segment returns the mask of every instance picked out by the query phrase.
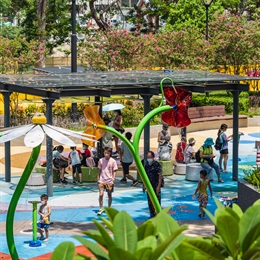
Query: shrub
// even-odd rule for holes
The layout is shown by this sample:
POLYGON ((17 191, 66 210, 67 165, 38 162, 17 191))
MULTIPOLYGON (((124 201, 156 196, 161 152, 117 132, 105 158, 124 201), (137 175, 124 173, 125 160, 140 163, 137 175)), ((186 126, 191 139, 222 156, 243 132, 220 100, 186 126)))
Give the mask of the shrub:
POLYGON ((260 168, 254 168, 256 169, 245 170, 247 169, 243 170, 243 171, 245 175, 244 178, 246 181, 255 186, 256 186, 256 187, 260 192, 260 168))
MULTIPOLYGON (((232 114, 233 110, 233 95, 225 92, 219 92, 217 93, 210 93, 208 98, 205 94, 193 94, 192 97, 191 107, 208 106, 221 105, 225 105, 225 112, 228 114, 232 114)), ((242 113, 248 113, 249 105, 249 101, 248 94, 246 95, 242 95, 239 99, 239 112, 242 113)))
MULTIPOLYGON (((95 255, 95 259, 113 260, 128 259, 134 260, 149 259, 153 260, 168 259, 213 259, 217 260, 232 259, 236 260, 241 259, 260 259, 260 199, 244 213, 236 203, 231 208, 223 206, 220 202, 216 200, 217 208, 214 216, 205 210, 217 228, 217 233, 212 237, 201 238, 200 236, 193 238, 188 237, 181 233, 187 228, 187 225, 180 226, 167 212, 170 208, 161 211, 156 217, 145 222, 137 227, 128 213, 124 211, 119 212, 112 208, 106 208, 107 218, 100 218, 103 223, 93 220, 97 230, 88 230, 83 233, 93 240, 91 241, 80 236, 73 236, 95 255)), ((71 259, 91 259, 83 255, 78 255, 74 256, 75 250, 75 245, 71 242, 62 242, 55 250, 50 260, 71 259)))

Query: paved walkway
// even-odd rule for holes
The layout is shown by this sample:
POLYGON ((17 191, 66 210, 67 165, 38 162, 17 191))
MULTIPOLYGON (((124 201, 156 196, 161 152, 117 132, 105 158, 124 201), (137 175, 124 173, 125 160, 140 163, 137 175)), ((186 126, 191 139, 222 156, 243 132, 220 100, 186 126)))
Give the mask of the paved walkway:
MULTIPOLYGON (((66 185, 54 184, 54 196, 49 200, 52 207, 52 211, 51 220, 54 224, 50 226, 50 240, 38 249, 30 248, 26 242, 32 238, 31 215, 32 206, 28 202, 29 200, 38 199, 41 194, 46 192, 46 186, 34 187, 26 187, 19 202, 15 216, 15 224, 14 229, 16 246, 20 257, 24 259, 37 259, 35 258, 53 251, 57 245, 64 241, 72 241, 76 245, 80 244, 70 235, 79 234, 89 228, 93 228, 92 219, 100 219, 96 214, 98 210, 98 190, 95 183, 87 183, 82 187, 70 184, 66 185)), ((185 181, 184 176, 177 175, 165 176, 165 187, 162 191, 162 207, 172 206, 169 213, 180 224, 189 223, 189 230, 184 233, 193 236, 211 236, 214 232, 214 227, 208 217, 206 220, 198 219, 198 202, 193 200, 191 195, 194 191, 196 187, 197 183, 185 181)), ((119 210, 124 210, 128 212, 138 225, 146 220, 149 215, 147 204, 146 194, 143 194, 140 184, 135 187, 131 187, 131 183, 123 184, 119 181, 122 175, 122 171, 120 169, 117 179, 113 196, 113 207, 119 210)), ((0 167, 0 199, 0 252, 8 254, 5 236, 5 223, 7 208, 13 192, 19 179, 22 169, 18 168, 12 168, 12 178, 10 183, 4 182, 4 168, 2 164, 0 167)), ((241 138, 239 150, 239 155, 241 159, 239 167, 241 169, 247 165, 255 163, 256 153, 254 146, 255 140, 260 139, 260 127, 252 127, 239 130, 246 134, 241 138)), ((231 196, 236 195, 237 183, 232 181, 232 174, 223 174, 224 183, 217 183, 216 177, 212 184, 214 197, 217 199, 221 196, 231 196)), ((217 129, 188 134, 188 138, 192 136, 197 140, 196 147, 197 149, 209 135, 215 137, 217 129)), ((12 154, 20 154, 30 150, 22 146, 12 146, 12 154)), ((208 209, 213 214, 216 207, 214 200, 209 200, 208 209)), ((155 138, 151 140, 151 149, 155 151, 157 146, 157 140, 155 138)), ((174 147, 179 140, 179 136, 173 136, 172 139, 174 147)), ((232 172, 232 160, 230 158, 228 168, 232 172)), ((136 176, 136 171, 132 169, 131 173, 136 176)), ((228 129, 228 134, 232 134, 232 129, 228 129)), ((106 198, 103 205, 107 205, 107 200, 106 198)), ((240 171, 240 178, 243 172, 240 171)), ((230 145, 231 155, 232 150, 230 145)))

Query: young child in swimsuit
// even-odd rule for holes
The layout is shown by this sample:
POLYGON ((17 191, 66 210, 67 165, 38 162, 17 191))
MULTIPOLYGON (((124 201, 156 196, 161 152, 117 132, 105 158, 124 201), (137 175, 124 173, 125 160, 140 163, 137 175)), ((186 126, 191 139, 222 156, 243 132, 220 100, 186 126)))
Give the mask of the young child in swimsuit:
POLYGON ((198 181, 198 185, 193 195, 195 198, 198 191, 198 200, 200 204, 199 206, 199 210, 200 210, 198 215, 199 217, 204 219, 206 218, 204 208, 206 208, 208 202, 208 198, 207 187, 209 187, 211 199, 212 197, 212 189, 209 181, 207 177, 207 173, 206 170, 201 170, 200 173, 200 178, 202 178, 198 181))

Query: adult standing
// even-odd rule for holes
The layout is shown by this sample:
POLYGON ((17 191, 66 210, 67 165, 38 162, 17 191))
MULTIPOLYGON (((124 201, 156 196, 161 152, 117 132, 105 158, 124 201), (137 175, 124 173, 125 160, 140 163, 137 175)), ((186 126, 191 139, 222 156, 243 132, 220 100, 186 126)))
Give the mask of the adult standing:
MULTIPOLYGON (((122 164, 123 172, 123 178, 119 181, 125 183, 127 182, 126 178, 127 178, 133 181, 133 182, 132 186, 136 186, 138 183, 138 182, 133 176, 129 174, 129 168, 130 166, 133 162, 133 157, 131 153, 126 144, 122 142, 121 146, 120 147, 120 160, 122 164)), ((131 132, 127 132, 125 135, 129 142, 131 142, 132 134, 131 132)))
POLYGON ((195 158, 196 153, 194 149, 194 144, 195 146, 196 140, 193 138, 189 138, 188 142, 188 146, 186 148, 184 152, 184 159, 185 163, 191 163, 193 158, 194 160, 195 158))
POLYGON ((99 206, 100 208, 97 214, 100 215, 104 212, 103 207, 103 201, 104 191, 105 189, 108 195, 108 206, 109 208, 112 204, 112 193, 114 189, 114 183, 116 176, 117 169, 118 169, 116 161, 112 158, 111 157, 112 151, 110 148, 106 147, 104 149, 104 157, 99 160, 98 165, 99 172, 97 181, 99 190, 99 206))
POLYGON ((158 144, 158 148, 159 158, 162 160, 169 160, 171 159, 172 143, 170 142, 171 140, 171 136, 168 131, 169 127, 169 125, 164 123, 163 122, 162 129, 158 134, 158 140, 157 138, 158 144))
MULTIPOLYGON (((123 122, 123 118, 121 112, 121 110, 116 110, 114 111, 115 115, 115 116, 113 120, 113 127, 118 131, 122 130, 121 129, 122 124, 123 122)), ((119 153, 120 149, 118 142, 119 140, 117 136, 114 136, 115 146, 117 153, 119 153)))
MULTIPOLYGON (((156 195, 160 205, 161 205, 161 189, 163 180, 162 169, 162 168, 159 162, 157 161, 155 161, 155 155, 153 151, 149 151, 147 154, 147 160, 144 167, 149 180, 156 195)), ((156 212, 154 208, 153 204, 148 194, 147 193, 147 197, 150 214, 150 218, 154 217, 156 216, 156 212)), ((144 185, 143 186, 143 192, 146 189, 144 185)))
POLYGON ((214 161, 215 155, 213 154, 213 150, 212 145, 214 145, 214 143, 213 138, 207 138, 202 146, 201 145, 200 152, 201 164, 202 168, 206 170, 208 174, 214 169, 215 169, 218 178, 218 182, 225 182, 221 179, 220 175, 220 171, 219 167, 214 161))
POLYGON ((224 173, 228 173, 227 169, 228 153, 229 155, 228 146, 228 142, 232 140, 233 138, 233 136, 229 136, 229 138, 225 133, 228 127, 226 124, 222 124, 220 127, 220 129, 218 131, 218 136, 222 145, 220 151, 219 163, 220 171, 224 173), (223 163, 223 169, 222 166, 222 161, 223 163))
MULTIPOLYGON (((106 132, 102 137, 102 145, 103 149, 106 147, 108 147, 112 149, 113 149, 113 134, 107 131, 106 132)), ((110 119, 106 114, 103 118, 103 120, 106 126, 113 127, 113 121, 112 123, 110 119)))
POLYGON ((60 179, 61 183, 66 184, 67 184, 67 181, 66 181, 64 176, 65 172, 65 170, 68 166, 68 158, 65 157, 60 154, 63 152, 64 148, 61 144, 53 149, 53 154, 52 152, 53 158, 53 163, 54 167, 58 169, 60 172, 60 179))

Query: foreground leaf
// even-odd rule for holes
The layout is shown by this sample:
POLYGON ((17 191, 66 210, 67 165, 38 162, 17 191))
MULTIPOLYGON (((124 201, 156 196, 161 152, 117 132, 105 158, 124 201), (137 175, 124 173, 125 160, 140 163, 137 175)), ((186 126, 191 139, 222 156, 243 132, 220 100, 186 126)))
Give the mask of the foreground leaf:
MULTIPOLYGON (((163 240, 165 239, 174 232, 180 229, 180 227, 178 223, 170 216, 166 213, 164 212, 160 212, 156 217, 154 222, 157 228, 157 230, 160 235, 163 239, 163 240)), ((185 226, 182 227, 182 230, 186 230, 188 228, 186 224, 185 226)))
POLYGON ((239 242, 243 249, 246 249, 248 246, 246 240, 245 242, 245 237, 246 237, 248 232, 256 227, 260 222, 260 205, 254 204, 254 205, 247 209, 241 218, 239 225, 240 232, 239 237, 239 242), (245 245, 243 244, 246 243, 245 245))
POLYGON ((237 213, 236 214, 239 216, 240 220, 243 215, 243 212, 239 206, 235 203, 233 203, 232 206, 233 211, 237 213))
POLYGON ((105 210, 108 217, 111 222, 112 224, 114 220, 114 219, 119 212, 119 211, 113 208, 109 207, 105 207, 105 210))
POLYGON ((113 230, 114 236, 114 240, 116 247, 123 249, 132 253, 136 251, 137 245, 137 228, 134 221, 133 220, 130 216, 129 214, 124 211, 118 213, 114 219, 114 225, 113 230))
POLYGON ((113 226, 112 222, 103 217, 100 217, 100 218, 107 227, 112 233, 113 230, 113 226))
POLYGON ((218 234, 220 235, 228 249, 231 256, 235 258, 238 254, 238 242, 239 230, 239 226, 237 221, 233 216, 227 215, 221 215, 217 217, 217 224, 218 234))
POLYGON ((156 233, 156 228, 153 223, 152 221, 147 221, 142 224, 142 225, 138 227, 137 231, 138 237, 138 241, 139 241, 149 236, 157 234, 156 233))
POLYGON ((73 236, 73 238, 77 239, 83 245, 93 253, 97 259, 102 260, 108 260, 109 258, 107 253, 97 244, 84 238, 80 236, 73 236))
POLYGON ((211 242, 206 240, 202 238, 197 237, 196 239, 187 239, 182 242, 184 252, 188 248, 192 249, 194 253, 194 258, 191 259, 202 259, 221 260, 226 258, 221 254, 221 252, 214 246, 216 245, 211 244, 211 242))
POLYGON ((75 253, 75 245, 71 242, 64 242, 60 244, 55 248, 55 249, 51 257, 51 260, 69 260, 73 259, 73 257, 75 253))
POLYGON ((138 251, 139 250, 143 248, 150 248, 154 250, 156 248, 157 244, 156 237, 154 236, 151 236, 147 237, 144 239, 138 242, 137 247, 138 251))
POLYGON ((244 239, 241 247, 242 251, 242 252, 246 252, 250 247, 255 246, 256 241, 258 241, 260 244, 260 220, 259 223, 253 228, 249 230, 244 239))
POLYGON ((153 252, 153 249, 150 247, 144 247, 140 249, 138 249, 135 253, 136 260, 137 259, 139 260, 150 259, 151 256, 153 252))
POLYGON ((104 239, 98 230, 89 230, 82 232, 82 233, 94 240, 98 243, 102 245, 106 244, 105 240, 104 239))
POLYGON ((138 260, 135 256, 135 255, 128 251, 121 249, 123 248, 118 248, 115 247, 111 248, 110 248, 109 252, 109 256, 111 260, 138 260))
POLYGON ((150 260, 158 260, 162 259, 167 256, 169 256, 174 249, 178 247, 183 240, 184 240, 185 236, 180 233, 184 230, 186 230, 180 227, 179 230, 178 230, 174 232, 165 240, 156 248, 151 257, 150 260))
POLYGON ((244 255, 243 253, 243 259, 252 260, 259 260, 260 258, 260 247, 256 247, 258 248, 253 248, 248 250, 244 255))

